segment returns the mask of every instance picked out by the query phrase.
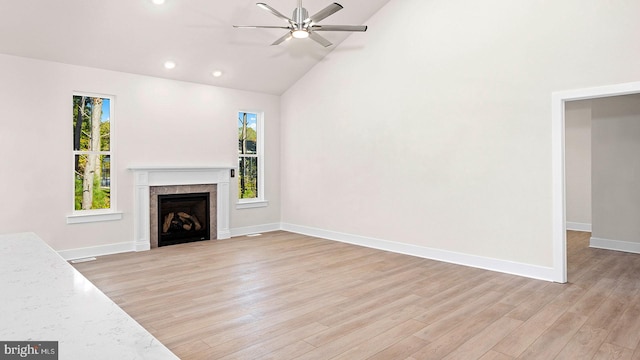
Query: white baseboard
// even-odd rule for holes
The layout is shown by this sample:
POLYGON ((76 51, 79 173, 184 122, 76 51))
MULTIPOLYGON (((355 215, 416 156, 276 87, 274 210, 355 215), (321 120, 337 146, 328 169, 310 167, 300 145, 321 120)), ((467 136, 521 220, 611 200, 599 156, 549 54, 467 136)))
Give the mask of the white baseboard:
POLYGON ((640 254, 640 243, 599 238, 595 237, 590 237, 590 247, 609 250, 620 251, 631 253, 636 253, 640 254))
POLYGON ((271 224, 265 224, 245 227, 235 228, 231 229, 231 237, 242 236, 252 234, 269 232, 281 230, 281 223, 273 223, 271 224))
POLYGON ((467 266, 516 275, 531 278, 549 281, 554 281, 555 277, 555 272, 553 268, 514 262, 459 253, 407 244, 331 231, 297 225, 285 223, 282 223, 282 230, 332 240, 398 253, 467 266))
POLYGON ((578 231, 585 232, 591 232, 592 226, 591 224, 586 223, 570 222, 566 222, 566 230, 578 231))
MULTIPOLYGON (((282 230, 362 246, 414 256, 451 263, 521 276, 531 278, 549 281, 554 281, 555 272, 553 268, 521 263, 466 254, 379 239, 315 228, 285 223, 274 223, 230 229, 231 237, 282 230)), ((100 256, 118 253, 136 251, 135 242, 127 242, 91 247, 58 251, 61 256, 66 260, 100 256)), ((630 246, 622 247, 628 250, 611 249, 616 250, 640 253, 640 244, 608 240, 615 243, 632 244, 636 246, 635 251, 629 251, 630 246)), ((601 247, 593 246, 593 237, 591 247, 601 247)))
MULTIPOLYGON (((141 244, 134 242, 125 242, 121 243, 117 243, 91 247, 64 250, 58 251, 58 254, 66 260, 70 260, 114 254, 118 253, 149 250, 148 244, 141 244)), ((241 236, 256 233, 261 233, 280 230, 281 228, 280 223, 275 223, 271 224, 267 224, 231 229, 230 236, 241 236)))
POLYGON ((94 257, 113 254, 126 252, 130 252, 135 251, 135 242, 124 242, 122 243, 117 243, 98 246, 82 248, 63 250, 57 252, 60 256, 66 260, 71 260, 84 258, 89 257, 94 257))

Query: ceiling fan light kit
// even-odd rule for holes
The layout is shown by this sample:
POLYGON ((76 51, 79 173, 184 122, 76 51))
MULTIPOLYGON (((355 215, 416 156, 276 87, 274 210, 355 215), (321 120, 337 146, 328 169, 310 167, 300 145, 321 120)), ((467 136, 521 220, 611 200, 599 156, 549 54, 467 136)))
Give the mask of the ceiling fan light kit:
POLYGON ((264 3, 255 4, 260 8, 287 22, 288 26, 248 26, 234 25, 235 28, 275 28, 288 30, 288 33, 275 41, 272 45, 277 45, 292 38, 302 39, 306 38, 310 38, 325 47, 331 46, 333 44, 316 32, 325 31, 358 32, 364 32, 368 29, 366 25, 318 25, 317 23, 322 20, 342 9, 344 7, 337 3, 333 3, 311 16, 308 15, 308 11, 302 7, 302 0, 298 0, 298 7, 294 9, 292 17, 289 18, 270 6, 264 3))
POLYGON ((302 39, 307 38, 309 37, 309 33, 307 31, 303 30, 295 30, 290 34, 295 38, 302 39))

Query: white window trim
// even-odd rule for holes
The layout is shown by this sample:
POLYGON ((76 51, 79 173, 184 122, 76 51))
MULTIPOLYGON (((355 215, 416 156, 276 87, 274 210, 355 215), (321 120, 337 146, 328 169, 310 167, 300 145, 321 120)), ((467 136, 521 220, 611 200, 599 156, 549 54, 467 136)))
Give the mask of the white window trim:
MULTIPOLYGON (((98 97, 110 100, 110 150, 109 152, 111 165, 110 182, 110 203, 111 207, 107 209, 81 210, 75 210, 75 203, 73 195, 71 198, 71 204, 72 213, 66 216, 66 223, 70 224, 91 223, 96 222, 120 220, 123 216, 122 212, 117 210, 117 180, 116 175, 117 171, 116 145, 115 147, 116 140, 114 136, 116 127, 114 105, 116 99, 115 95, 76 91, 73 91, 72 96, 98 97)), ((73 171, 72 171, 70 180, 71 194, 75 194, 75 183, 73 171)), ((71 168, 75 167, 75 162, 74 157, 76 152, 72 150, 71 163, 71 168)))
MULTIPOLYGON (((257 148, 258 170, 258 192, 259 196, 257 198, 247 199, 240 199, 236 196, 237 200, 236 205, 236 209, 245 209, 267 207, 269 203, 265 196, 264 175, 264 157, 265 159, 264 148, 265 139, 264 132, 264 119, 265 117, 264 112, 252 110, 239 110, 235 113, 237 118, 238 113, 251 113, 257 115, 257 135, 258 141, 257 148)), ((239 168, 235 171, 238 173, 237 179, 239 182, 239 168)))
POLYGON ((100 209, 88 211, 86 210, 80 214, 78 210, 71 215, 67 215, 67 224, 73 224, 86 223, 108 221, 121 220, 123 216, 123 213, 119 211, 100 209))

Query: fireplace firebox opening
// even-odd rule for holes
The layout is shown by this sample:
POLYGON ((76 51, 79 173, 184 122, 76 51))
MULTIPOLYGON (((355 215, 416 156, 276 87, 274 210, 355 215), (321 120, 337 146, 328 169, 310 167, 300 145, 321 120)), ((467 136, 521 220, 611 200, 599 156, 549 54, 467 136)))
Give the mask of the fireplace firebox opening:
POLYGON ((162 195, 158 195, 158 247, 183 243, 206 240, 210 240, 210 233, 209 192, 203 193, 175 194, 162 195))

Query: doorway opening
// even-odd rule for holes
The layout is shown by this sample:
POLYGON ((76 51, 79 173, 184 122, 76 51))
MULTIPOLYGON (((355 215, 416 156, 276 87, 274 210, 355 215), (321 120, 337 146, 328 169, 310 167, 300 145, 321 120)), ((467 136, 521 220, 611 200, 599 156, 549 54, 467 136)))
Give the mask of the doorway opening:
POLYGON ((570 101, 594 99, 624 95, 640 94, 640 82, 635 82, 608 86, 557 92, 552 93, 552 217, 554 281, 562 283, 567 282, 566 203, 565 150, 565 104, 570 101))

